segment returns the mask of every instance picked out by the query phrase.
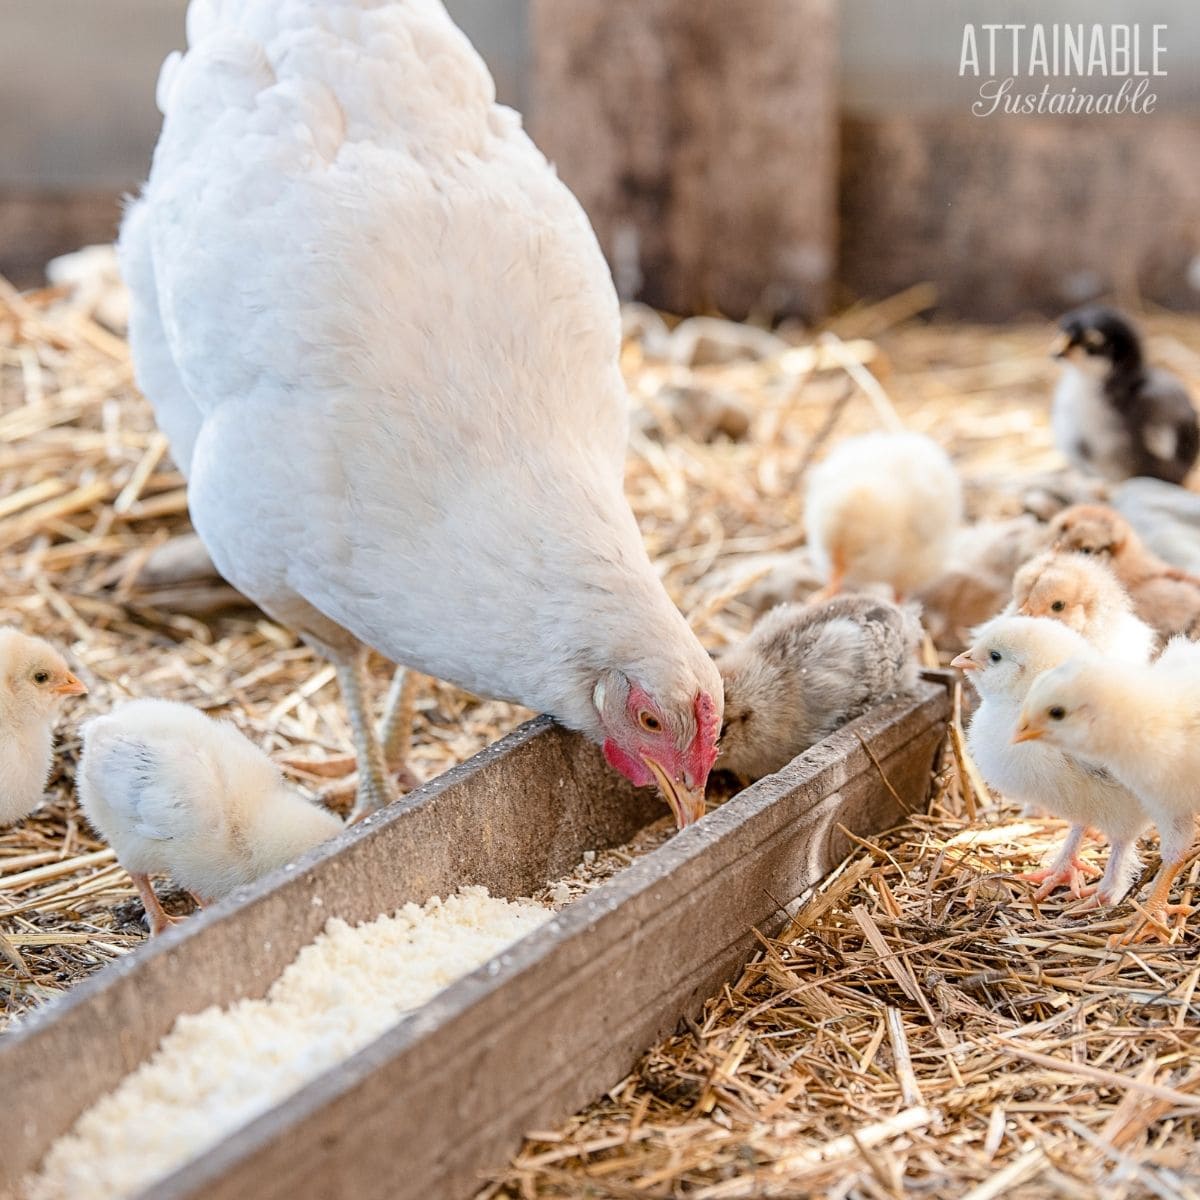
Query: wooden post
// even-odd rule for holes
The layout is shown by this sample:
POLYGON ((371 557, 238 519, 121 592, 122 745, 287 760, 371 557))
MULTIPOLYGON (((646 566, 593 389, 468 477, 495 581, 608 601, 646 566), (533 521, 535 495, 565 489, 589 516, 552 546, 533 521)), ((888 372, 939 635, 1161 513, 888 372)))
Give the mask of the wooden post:
POLYGON ((837 35, 834 0, 624 0, 532 0, 530 16, 533 68, 531 131, 591 216, 622 293, 679 312, 717 311, 738 319, 752 314, 817 316, 827 310, 836 254, 837 95, 837 35))

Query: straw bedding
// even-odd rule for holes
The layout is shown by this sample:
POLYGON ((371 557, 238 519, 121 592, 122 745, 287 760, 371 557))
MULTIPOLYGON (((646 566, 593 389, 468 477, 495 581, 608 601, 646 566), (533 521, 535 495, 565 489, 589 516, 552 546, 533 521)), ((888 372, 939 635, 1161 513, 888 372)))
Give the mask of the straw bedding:
MULTIPOLYGON (((1015 872, 1036 866, 1063 832, 1057 823, 1023 818, 976 793, 953 752, 936 782, 933 812, 856 853, 689 1030, 654 1049, 613 1093, 559 1130, 536 1132, 488 1196, 893 1196, 910 1187, 939 1195, 1194 1196, 1200 1068, 1193 1003, 1200 970, 1195 941, 1113 955, 1104 935, 1129 915, 1074 917, 1056 900, 1035 907, 1015 872)), ((124 340, 58 292, 20 296, 0 284, 0 619, 55 640, 84 671, 92 695, 67 711, 49 805, 0 837, 0 927, 9 938, 0 967, 0 1016, 10 1020, 135 947, 145 936, 130 880, 87 830, 70 795, 79 720, 127 695, 167 695, 231 717, 311 791, 331 788, 342 800, 350 736, 329 667, 212 578, 148 582, 144 567, 162 544, 188 531, 183 483, 134 388, 124 340)), ((630 448, 628 492, 668 586, 707 644, 717 648, 750 625, 742 557, 802 545, 802 475, 832 439, 878 426, 889 399, 907 427, 935 435, 965 472, 973 512, 1003 510, 995 484, 1054 464, 1045 412, 1053 377, 1046 326, 952 327, 914 320, 930 298, 921 288, 833 321, 834 341, 803 338, 782 358, 699 367, 673 365, 631 338, 624 364, 640 412, 630 448), (664 389, 699 385, 739 399, 751 415, 748 439, 707 443, 692 438, 664 389)), ((419 699, 412 765, 425 778, 457 762, 520 720, 521 711, 428 683, 419 699)), ((1146 319, 1153 356, 1200 388, 1200 322, 1158 314, 1146 319)))

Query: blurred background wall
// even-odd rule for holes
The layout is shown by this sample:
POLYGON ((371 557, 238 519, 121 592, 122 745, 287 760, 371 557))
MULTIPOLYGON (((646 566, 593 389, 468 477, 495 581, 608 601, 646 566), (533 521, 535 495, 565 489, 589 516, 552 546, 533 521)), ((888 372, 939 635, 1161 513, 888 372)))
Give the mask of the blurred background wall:
MULTIPOLYGON (((998 317, 1057 310, 1097 295, 1194 309, 1200 300, 1200 29, 1190 0, 891 0, 452 0, 447 5, 490 63, 502 98, 526 112, 529 126, 589 210, 623 292, 677 311, 721 311, 733 316, 818 315, 852 299, 880 297, 921 281, 935 282, 943 310, 963 316, 998 317), (963 24, 968 21, 1166 24, 1167 78, 1154 80, 1156 113, 1137 117, 972 116, 978 80, 957 75, 963 24)), ((0 272, 24 286, 36 283, 49 256, 113 236, 119 197, 143 178, 158 125, 153 85, 164 53, 182 43, 184 0, 0 0, 0 272)))

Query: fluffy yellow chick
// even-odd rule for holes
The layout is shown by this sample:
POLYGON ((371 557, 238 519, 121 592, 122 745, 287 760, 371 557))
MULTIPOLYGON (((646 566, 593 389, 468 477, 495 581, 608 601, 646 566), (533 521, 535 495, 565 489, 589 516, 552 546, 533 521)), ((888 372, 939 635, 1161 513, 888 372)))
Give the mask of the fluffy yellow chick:
POLYGON ((62 657, 49 643, 11 629, 0 629, 0 822, 14 823, 34 810, 42 800, 52 764, 54 725, 65 698, 85 694, 87 689, 71 671, 62 657))
POLYGON ((915 433, 876 433, 844 440, 811 472, 806 497, 806 526, 814 558, 827 584, 825 595, 835 595, 842 587, 884 583, 891 586, 897 600, 911 595, 940 575, 962 516, 961 480, 944 451, 929 438, 915 433))
POLYGON ((1158 639, 1155 630, 1135 616, 1132 602, 1112 570, 1101 561, 1078 554, 1048 552, 1032 559, 1019 570, 1014 578, 1012 602, 1016 614, 1029 617, 1044 617, 1060 621, 1078 633, 1098 651, 1118 660, 1139 663, 1147 662, 1156 648, 1158 639))
POLYGON ((1200 741, 1195 734, 1200 721, 1200 645, 1179 637, 1171 641, 1158 660, 1148 665, 1113 663, 1090 654, 1075 657, 1036 679, 1025 700, 1014 740, 1019 743, 1038 742, 1106 769, 1136 795, 1160 834, 1161 867, 1144 907, 1149 920, 1136 919, 1125 932, 1112 938, 1113 944, 1129 944, 1151 939, 1170 940, 1166 917, 1191 912, 1188 907, 1168 903, 1172 882, 1184 863, 1193 840, 1195 813, 1200 806, 1195 783, 1200 776, 1200 741))
POLYGON ((1097 904, 1113 904, 1124 895, 1137 869, 1136 839, 1149 822, 1136 797, 1108 773, 1047 744, 1012 744, 1023 700, 1036 677, 1077 654, 1089 652, 1085 639, 1064 624, 1042 618, 999 616, 979 630, 972 646, 952 662, 966 672, 983 700, 968 729, 968 749, 987 782, 1011 800, 1048 809, 1071 823, 1067 837, 1049 866, 1023 877, 1041 884, 1034 898, 1043 899, 1057 887, 1066 886, 1078 897, 1093 895, 1097 904), (1088 827, 1096 827, 1110 839, 1112 848, 1104 876, 1095 888, 1084 885, 1084 876, 1092 868, 1076 856, 1088 827))
POLYGON ((1129 523, 1119 512, 1101 505, 1079 505, 1061 512, 1050 525, 1054 549, 1078 553, 1101 559, 1110 566, 1132 600, 1136 614, 1155 629, 1165 639, 1180 634, 1193 638, 1200 637, 1200 579, 1168 563, 1153 553, 1142 541, 1129 523))
POLYGON ((343 828, 341 820, 285 786, 277 766, 230 723, 214 720, 188 705, 160 700, 134 700, 88 722, 83 729, 84 748, 78 772, 79 800, 91 824, 111 845, 140 892, 154 934, 175 921, 161 908, 148 878, 150 872, 167 872, 203 904, 219 899, 335 835, 343 828))

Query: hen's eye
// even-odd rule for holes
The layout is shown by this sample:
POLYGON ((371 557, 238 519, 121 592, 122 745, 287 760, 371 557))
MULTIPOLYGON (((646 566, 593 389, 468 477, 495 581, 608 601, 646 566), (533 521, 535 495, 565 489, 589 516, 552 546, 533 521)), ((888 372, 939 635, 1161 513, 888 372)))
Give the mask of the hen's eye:
POLYGON ((44 684, 48 682, 50 678, 50 673, 44 670, 38 670, 32 675, 36 684, 44 684))
POLYGON ((1048 711, 1048 715, 1052 720, 1059 721, 1063 720, 1066 715, 1066 711, 1064 707, 1060 706, 1053 706, 1048 711))
POLYGON ((1002 660, 1002 656, 1000 652, 996 650, 989 651, 989 658, 991 662, 998 663, 1002 660))
POLYGON ((1063 612, 1066 606, 1064 601, 1060 600, 1056 600, 1051 605, 1051 611, 1056 612, 1063 612))
POLYGON ((1093 553, 1092 548, 1084 546, 1079 548, 1079 552, 1086 555, 1089 555, 1093 553))
POLYGON ((661 723, 655 715, 647 710, 642 710, 639 714, 638 719, 641 726, 647 732, 655 733, 661 731, 662 727, 661 723))

